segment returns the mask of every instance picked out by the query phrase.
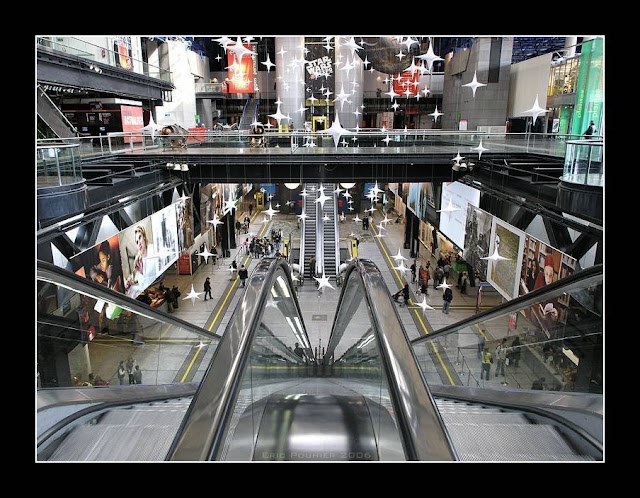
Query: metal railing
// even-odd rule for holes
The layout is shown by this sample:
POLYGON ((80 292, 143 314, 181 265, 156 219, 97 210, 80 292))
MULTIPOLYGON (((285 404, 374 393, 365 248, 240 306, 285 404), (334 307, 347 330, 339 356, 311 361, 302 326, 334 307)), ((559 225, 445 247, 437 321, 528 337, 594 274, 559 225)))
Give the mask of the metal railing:
MULTIPOLYGON (((119 61, 122 54, 110 48, 94 44, 85 40, 74 37, 63 37, 62 41, 58 41, 47 37, 36 36, 37 45, 39 49, 60 51, 77 57, 113 67, 122 67, 119 61), (98 54, 103 54, 100 59, 98 59, 98 54)), ((172 83, 172 72, 126 54, 126 58, 132 62, 132 70, 138 73, 172 83)), ((97 66, 94 67, 99 70, 97 66)))

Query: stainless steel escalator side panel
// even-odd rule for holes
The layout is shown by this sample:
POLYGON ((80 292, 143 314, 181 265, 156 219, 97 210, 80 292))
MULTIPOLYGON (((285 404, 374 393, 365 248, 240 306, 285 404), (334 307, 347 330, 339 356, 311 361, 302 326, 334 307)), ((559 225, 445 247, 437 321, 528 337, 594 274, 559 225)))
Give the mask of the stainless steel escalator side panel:
POLYGON ((242 379, 250 356, 254 339, 260 324, 266 303, 276 278, 278 268, 282 268, 296 312, 305 327, 291 277, 290 265, 282 258, 262 258, 247 281, 246 289, 239 301, 213 357, 167 457, 168 460, 192 461, 216 460, 221 457, 227 430, 232 416, 235 403, 241 388, 242 379))
POLYGON ((342 300, 350 287, 347 283, 354 271, 358 274, 364 289, 363 297, 366 301, 390 390, 399 427, 403 440, 405 458, 411 460, 451 461, 457 458, 452 442, 424 379, 413 350, 381 273, 375 264, 368 260, 356 260, 347 269, 338 308, 331 333, 342 334, 350 319, 350 311, 353 307, 352 299, 342 300))

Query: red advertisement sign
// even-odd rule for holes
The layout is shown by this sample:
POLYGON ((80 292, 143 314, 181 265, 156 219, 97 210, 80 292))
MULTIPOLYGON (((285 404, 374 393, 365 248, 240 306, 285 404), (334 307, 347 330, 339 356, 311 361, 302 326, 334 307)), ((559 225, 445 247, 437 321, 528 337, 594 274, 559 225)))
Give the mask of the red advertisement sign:
POLYGON ((178 271, 180 275, 191 275, 191 257, 188 252, 181 255, 178 259, 178 271))
MULTIPOLYGON (((140 132, 144 126, 143 117, 143 111, 141 107, 121 105, 121 114, 122 128, 123 132, 140 132)), ((136 142, 142 142, 142 132, 140 135, 126 136, 124 138, 125 143, 136 142)))
POLYGON ((408 71, 396 75, 393 84, 394 91, 404 97, 415 97, 419 91, 419 71, 415 71, 412 73, 408 71), (410 95, 405 92, 409 91, 410 95))
MULTIPOLYGON (((254 77, 253 56, 250 54, 245 54, 239 59, 236 51, 229 50, 227 54, 228 68, 228 93, 254 93, 254 77)), ((242 44, 247 50, 254 50, 250 44, 242 44)))

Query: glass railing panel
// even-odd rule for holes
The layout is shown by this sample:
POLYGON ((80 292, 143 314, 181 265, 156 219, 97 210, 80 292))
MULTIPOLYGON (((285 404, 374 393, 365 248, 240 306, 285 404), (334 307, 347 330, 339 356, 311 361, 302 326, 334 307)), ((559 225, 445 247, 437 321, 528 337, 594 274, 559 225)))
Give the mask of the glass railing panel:
POLYGON ((501 389, 543 390, 591 393, 603 393, 603 339, 602 278, 598 278, 540 295, 534 302, 510 311, 427 339, 414 342, 414 350, 429 385, 439 384, 501 389))
POLYGON ((578 184, 597 186, 604 186, 603 141, 595 139, 593 140, 574 140, 567 142, 567 149, 566 151, 562 181, 578 184))
POLYGON ((37 147, 37 159, 36 163, 37 181, 38 187, 43 187, 56 186, 74 183, 82 181, 79 152, 77 144, 61 144, 51 140, 47 146, 46 141, 42 141, 43 145, 37 147))
MULTIPOLYGON (((38 389, 71 387, 80 388, 103 387, 136 384, 155 385, 188 382, 199 382, 210 361, 219 339, 204 333, 200 336, 187 326, 183 327, 166 320, 150 308, 148 314, 119 303, 95 296, 90 289, 75 290, 66 285, 61 285, 49 280, 38 280, 37 341, 38 389)), ((180 301, 179 306, 192 306, 190 302, 180 301)), ((156 300, 164 299, 159 291, 156 300)))

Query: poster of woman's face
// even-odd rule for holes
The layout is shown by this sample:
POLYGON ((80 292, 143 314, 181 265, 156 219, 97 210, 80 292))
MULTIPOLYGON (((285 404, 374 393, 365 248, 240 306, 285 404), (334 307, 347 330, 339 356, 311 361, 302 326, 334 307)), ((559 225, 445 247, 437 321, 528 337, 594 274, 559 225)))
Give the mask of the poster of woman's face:
POLYGON ((154 239, 154 247, 157 255, 156 262, 157 269, 155 274, 159 275, 165 271, 170 265, 178 259, 178 241, 176 215, 176 204, 171 205, 153 214, 151 217, 154 239))
POLYGON ((128 296, 134 298, 155 281, 158 274, 158 266, 152 227, 151 218, 147 217, 119 233, 120 243, 120 250, 125 292, 128 296))
POLYGON ((114 235, 108 239, 77 255, 74 259, 83 269, 84 276, 98 283, 118 292, 123 292, 124 286, 120 256, 119 243, 118 235, 114 235))

